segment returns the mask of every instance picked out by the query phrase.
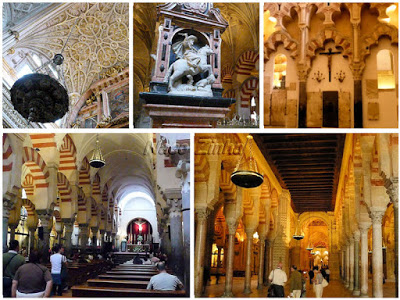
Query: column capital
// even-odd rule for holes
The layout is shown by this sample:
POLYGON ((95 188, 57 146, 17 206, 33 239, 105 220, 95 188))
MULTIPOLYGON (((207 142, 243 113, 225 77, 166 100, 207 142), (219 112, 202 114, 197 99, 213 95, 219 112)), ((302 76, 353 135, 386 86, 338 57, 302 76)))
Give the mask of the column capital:
POLYGON ((361 234, 366 233, 367 233, 371 225, 371 222, 361 222, 363 223, 359 223, 359 229, 361 233, 361 234))
POLYGON ((386 188, 386 192, 388 195, 390 199, 390 202, 392 202, 395 208, 398 208, 398 177, 392 177, 385 179, 384 184, 386 188))
POLYGON ((105 230, 104 229, 100 229, 100 234, 103 235, 105 234, 105 230))
POLYGON ((181 216, 182 206, 182 200, 177 198, 173 199, 169 199, 168 202, 168 203, 170 206, 170 217, 178 216, 179 217, 181 216))
POLYGON ((372 210, 374 211, 370 211, 370 217, 372 221, 373 224, 380 224, 382 223, 382 219, 385 213, 385 211, 381 210, 372 210))
POLYGON ((50 229, 52 225, 53 219, 52 220, 53 214, 53 210, 48 209, 44 209, 42 210, 36 210, 37 215, 41 222, 43 228, 46 229, 50 229))
POLYGON ((237 225, 239 225, 235 222, 226 222, 228 228, 228 232, 230 235, 234 235, 236 233, 237 225))
POLYGON ((9 218, 10 213, 13 208, 15 204, 14 201, 4 198, 3 199, 3 217, 9 218))
POLYGON ((198 208, 200 209, 195 209, 195 210, 197 217, 197 218, 199 222, 204 221, 206 221, 210 213, 210 210, 207 208, 198 208))

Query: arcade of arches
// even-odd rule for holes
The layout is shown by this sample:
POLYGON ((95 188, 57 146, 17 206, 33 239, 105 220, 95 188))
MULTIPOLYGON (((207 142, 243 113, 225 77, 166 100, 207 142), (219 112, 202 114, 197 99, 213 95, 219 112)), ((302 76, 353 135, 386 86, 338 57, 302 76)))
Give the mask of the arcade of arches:
POLYGON ((20 247, 30 252, 33 248, 48 254, 48 249, 58 242, 64 245, 67 257, 76 252, 91 254, 112 251, 123 260, 127 258, 131 259, 134 251, 145 256, 149 253, 160 251, 168 256, 168 264, 171 271, 185 283, 185 290, 189 292, 190 258, 190 189, 189 185, 190 173, 190 139, 188 134, 109 134, 21 133, 3 134, 3 249, 6 249, 8 241, 15 239, 20 242, 20 247), (98 169, 90 165, 97 139, 105 161, 105 166, 98 169))
MULTIPOLYGON (((252 156, 264 178, 263 184, 256 188, 243 189, 233 184, 230 178, 243 151, 246 134, 210 134, 202 133, 195 136, 195 295, 215 297, 245 296, 266 297, 267 277, 279 262, 283 262, 283 270, 290 276, 290 266, 295 265, 302 270, 309 270, 315 266, 329 267, 331 283, 326 289, 330 297, 374 296, 372 297, 397 296, 398 232, 398 134, 253 134, 252 156), (293 238, 295 234, 301 234, 305 237, 300 241, 293 238)), ((249 160, 250 152, 248 146, 244 152, 244 157, 249 160)), ((308 293, 313 296, 311 286, 308 293)))
POLYGON ((265 3, 264 8, 264 127, 278 127, 303 128, 307 127, 364 128, 398 128, 398 122, 398 7, 398 3, 326 3, 265 3))

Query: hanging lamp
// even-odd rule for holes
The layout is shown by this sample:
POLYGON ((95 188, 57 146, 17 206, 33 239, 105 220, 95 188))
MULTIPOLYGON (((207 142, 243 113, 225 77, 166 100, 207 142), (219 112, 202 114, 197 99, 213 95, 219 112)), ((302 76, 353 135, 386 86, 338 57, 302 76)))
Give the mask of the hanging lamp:
POLYGON ((298 217, 298 223, 296 228, 295 233, 293 236, 293 239, 298 240, 302 240, 304 237, 304 233, 299 229, 301 229, 300 226, 300 221, 298 217))
POLYGON ((94 168, 100 168, 104 167, 106 163, 103 156, 99 145, 98 135, 97 133, 96 142, 96 146, 93 152, 91 160, 89 162, 90 166, 94 168))
POLYGON ((252 145, 253 137, 250 135, 248 135, 240 158, 233 173, 231 175, 231 181, 236 185, 240 187, 247 188, 254 188, 259 186, 263 183, 264 179, 262 175, 258 172, 257 164, 252 152, 252 145), (249 170, 243 169, 238 169, 241 167, 242 161, 245 155, 245 151, 247 143, 249 143, 249 170))
MULTIPOLYGON (((313 255, 313 251, 312 253, 313 248, 312 244, 310 242, 310 237, 312 233, 312 227, 313 226, 309 225, 311 233, 309 233, 308 240, 308 245, 306 249, 306 250, 311 251, 312 256, 313 255)), ((311 225, 311 222, 310 223, 311 225)))

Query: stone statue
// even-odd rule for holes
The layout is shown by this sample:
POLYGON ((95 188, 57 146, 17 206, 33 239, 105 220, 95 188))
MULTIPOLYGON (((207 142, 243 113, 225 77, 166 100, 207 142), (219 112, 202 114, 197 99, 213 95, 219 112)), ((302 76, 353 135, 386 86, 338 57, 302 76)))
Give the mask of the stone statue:
POLYGON ((212 69, 211 65, 207 64, 207 56, 213 54, 212 50, 208 45, 204 46, 198 50, 194 47, 194 43, 197 41, 197 37, 193 35, 188 35, 187 33, 182 35, 186 38, 182 41, 177 42, 172 45, 172 49, 178 58, 169 68, 163 82, 168 83, 168 89, 169 93, 178 94, 195 94, 201 96, 212 96, 211 84, 216 80, 213 74, 212 76, 212 69), (195 84, 192 76, 203 73, 208 71, 209 76, 205 79, 201 80, 195 84), (182 79, 186 76, 187 80, 186 84, 182 83, 182 79))

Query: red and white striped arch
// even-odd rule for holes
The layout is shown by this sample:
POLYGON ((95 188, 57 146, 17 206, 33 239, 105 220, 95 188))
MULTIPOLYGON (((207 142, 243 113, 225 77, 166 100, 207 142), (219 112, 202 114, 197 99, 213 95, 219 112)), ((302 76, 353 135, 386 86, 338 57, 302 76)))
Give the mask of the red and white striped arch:
POLYGON ((102 203, 104 207, 107 207, 108 203, 108 183, 104 186, 102 196, 102 203))
POLYGON ((30 135, 30 140, 31 138, 33 148, 37 148, 41 149, 46 148, 56 147, 56 143, 54 138, 56 134, 52 133, 41 133, 35 134, 37 133, 33 133, 31 134, 30 135))
POLYGON ((22 182, 22 187, 24 188, 27 198, 32 198, 34 194, 34 180, 32 175, 31 174, 27 174, 24 179, 23 184, 22 182))
POLYGON ((82 162, 81 168, 79 172, 79 185, 90 185, 90 176, 89 172, 90 170, 90 166, 88 161, 86 157, 85 157, 82 162))
POLYGON ((234 72, 233 68, 229 63, 222 68, 221 74, 221 78, 223 83, 232 84, 233 80, 234 72))
POLYGON ((59 211, 58 210, 54 210, 53 214, 55 218, 57 223, 61 223, 62 221, 61 215, 59 211))
POLYGON ((63 143, 60 148, 60 158, 59 171, 75 170, 77 169, 76 164, 76 148, 73 141, 69 135, 68 134, 63 138, 63 143))
POLYGON ((251 98, 255 90, 258 90, 259 86, 259 82, 258 78, 254 77, 251 77, 246 80, 242 85, 240 89, 240 103, 242 108, 245 108, 250 107, 251 98))
POLYGON ((92 199, 91 206, 91 216, 97 216, 97 205, 95 201, 93 200, 95 199, 92 199))
POLYGON ((255 52, 252 50, 248 50, 241 54, 238 60, 237 61, 235 71, 237 74, 244 75, 250 75, 251 73, 255 68, 259 58, 259 54, 255 52))
POLYGON ((236 99, 236 91, 233 89, 229 89, 231 90, 228 90, 223 93, 223 97, 226 98, 231 98, 236 99))
POLYGON ((62 173, 58 172, 57 175, 57 185, 59 192, 61 202, 71 202, 72 200, 72 195, 71 197, 72 191, 69 182, 65 175, 62 173))
POLYGON ((8 137, 7 133, 3 134, 3 173, 12 171, 13 164, 12 157, 12 153, 13 153, 9 138, 8 137))
POLYGON ((86 200, 84 192, 83 193, 82 189, 78 189, 78 211, 86 211, 86 200))
POLYGON ((22 199, 22 206, 24 206, 27 211, 28 215, 28 217, 30 216, 34 217, 36 212, 35 209, 35 205, 28 199, 22 199))
POLYGON ((35 188, 46 188, 49 186, 48 179, 49 173, 46 164, 42 158, 37 151, 32 148, 28 147, 24 147, 22 161, 22 165, 26 165, 29 169, 35 183, 35 188))
POLYGON ((98 174, 95 174, 94 179, 92 185, 92 195, 101 195, 100 186, 100 178, 98 174))

